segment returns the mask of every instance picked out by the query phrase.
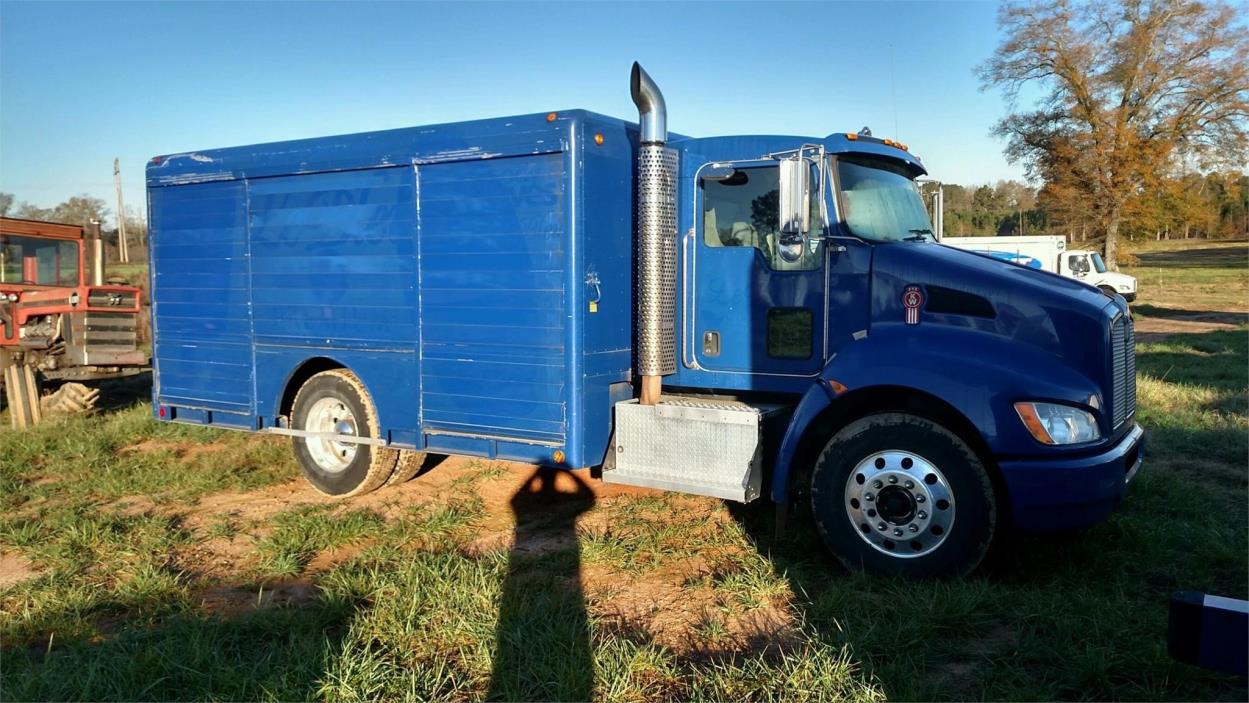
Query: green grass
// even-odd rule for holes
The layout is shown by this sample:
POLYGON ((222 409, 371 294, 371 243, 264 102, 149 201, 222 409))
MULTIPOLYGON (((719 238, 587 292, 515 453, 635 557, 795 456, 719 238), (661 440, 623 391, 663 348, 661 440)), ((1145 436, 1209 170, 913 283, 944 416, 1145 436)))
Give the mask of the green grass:
MULTIPOLYGON (((801 511, 784 537, 773 534, 771 509, 669 494, 596 497, 579 487, 555 496, 538 490, 497 497, 516 471, 490 462, 468 462, 440 483, 436 469, 392 500, 283 507, 263 516, 192 513, 199 499, 214 493, 251 491, 296 477, 287 442, 153 422, 144 403, 18 432, 0 430, 0 548, 21 555, 38 574, 0 591, 0 699, 429 700, 527 699, 624 701, 1054 699, 1245 700, 1246 682, 1175 663, 1166 654, 1167 598, 1181 588, 1249 598, 1249 327, 1168 336, 1138 347, 1139 420, 1150 433, 1148 462, 1111 520, 1077 535, 1011 536, 967 579, 912 583, 846 573, 826 555, 801 511), (199 553, 231 544, 238 560, 222 568, 199 553)), ((1177 310, 1247 310, 1241 243, 1207 258, 1160 260, 1158 282, 1143 282, 1137 314, 1162 316, 1177 310), (1206 286, 1230 287, 1215 298, 1202 298, 1206 286)))

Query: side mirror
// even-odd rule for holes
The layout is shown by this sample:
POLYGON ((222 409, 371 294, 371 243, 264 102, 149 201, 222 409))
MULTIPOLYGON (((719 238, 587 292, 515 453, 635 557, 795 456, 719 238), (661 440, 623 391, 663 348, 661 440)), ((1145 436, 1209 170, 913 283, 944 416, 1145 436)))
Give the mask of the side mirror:
POLYGON ((809 230, 810 170, 808 162, 800 157, 781 159, 779 173, 779 233, 784 234, 796 234, 800 236, 809 230))

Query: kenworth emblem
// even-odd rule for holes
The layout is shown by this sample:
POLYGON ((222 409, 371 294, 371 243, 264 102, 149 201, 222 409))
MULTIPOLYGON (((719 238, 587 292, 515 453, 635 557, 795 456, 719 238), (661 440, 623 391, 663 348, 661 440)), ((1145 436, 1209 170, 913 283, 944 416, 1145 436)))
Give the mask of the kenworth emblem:
POLYGON ((905 323, 909 325, 915 325, 919 323, 919 310, 923 303, 923 294, 919 286, 912 285, 905 288, 902 295, 902 300, 905 310, 905 323))

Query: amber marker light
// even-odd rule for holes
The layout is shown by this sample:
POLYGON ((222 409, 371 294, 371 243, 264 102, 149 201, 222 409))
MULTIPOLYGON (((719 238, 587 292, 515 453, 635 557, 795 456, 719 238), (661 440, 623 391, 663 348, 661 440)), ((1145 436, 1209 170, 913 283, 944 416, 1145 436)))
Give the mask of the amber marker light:
POLYGON ((859 135, 855 133, 846 133, 845 136, 849 141, 855 141, 859 139, 859 135))
POLYGON ((555 450, 552 455, 552 458, 555 463, 560 464, 564 463, 566 456, 564 450, 555 450))
POLYGON ((600 133, 596 133, 593 138, 595 144, 601 147, 604 143, 604 136, 600 133))
POLYGON ((1049 445, 1056 444, 1039 417, 1033 404, 1025 402, 1015 403, 1014 406, 1023 423, 1033 437, 1040 443, 1049 445))
POLYGON ((554 122, 558 116, 556 112, 550 112, 546 117, 547 122, 554 122))

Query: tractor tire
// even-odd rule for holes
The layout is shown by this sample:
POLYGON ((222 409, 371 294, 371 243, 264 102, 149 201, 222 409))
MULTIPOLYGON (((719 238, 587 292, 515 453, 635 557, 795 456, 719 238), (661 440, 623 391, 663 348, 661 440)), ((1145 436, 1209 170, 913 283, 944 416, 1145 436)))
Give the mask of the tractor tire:
POLYGON ((100 395, 100 388, 91 388, 82 384, 73 382, 62 383, 55 392, 42 396, 40 400, 41 411, 44 416, 82 414, 94 412, 100 395))
MULTIPOLYGON (((393 473, 399 458, 399 450, 374 445, 342 442, 320 437, 293 437, 293 449, 305 478, 321 493, 332 496, 349 497, 370 492, 383 486, 393 473)), ((362 382, 352 373, 344 369, 335 369, 316 374, 305 382, 296 394, 292 412, 292 428, 321 433, 336 433, 359 437, 380 438, 380 427, 375 407, 362 382)))

